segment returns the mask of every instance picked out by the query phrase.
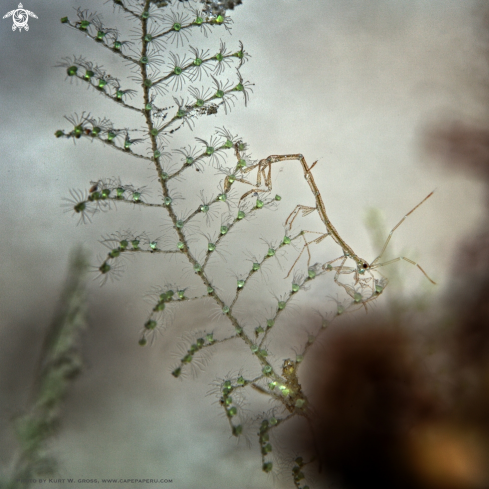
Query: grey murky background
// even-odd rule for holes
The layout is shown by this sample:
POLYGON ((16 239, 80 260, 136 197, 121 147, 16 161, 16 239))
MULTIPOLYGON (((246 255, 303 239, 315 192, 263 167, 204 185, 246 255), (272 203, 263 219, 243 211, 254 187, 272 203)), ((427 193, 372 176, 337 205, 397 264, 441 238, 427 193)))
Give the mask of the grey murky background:
MULTIPOLYGON (((239 133, 250 145, 253 157, 302 152, 310 163, 319 159, 314 173, 334 225, 353 249, 370 261, 376 256, 363 221, 367 207, 382 209, 389 228, 434 188, 436 194, 408 219, 394 235, 392 257, 406 249, 439 284, 433 293, 433 302, 449 286, 448 279, 457 257, 454 250, 462 238, 475 232, 482 215, 482 183, 444 170, 421 148, 425 131, 438 123, 462 119, 481 125, 486 124, 488 73, 479 1, 367 1, 246 0, 231 15, 235 22, 231 36, 223 32, 206 43, 217 48, 220 36, 232 49, 241 39, 252 56, 242 73, 256 85, 247 110, 240 103, 229 115, 198 124, 193 134, 181 133, 182 142, 189 144, 195 136, 207 137, 216 125, 239 133)), ((151 186, 151 172, 145 167, 137 173, 131 158, 117 156, 100 145, 55 139, 55 129, 69 127, 62 115, 85 111, 117 118, 121 112, 81 84, 70 84, 56 64, 64 56, 82 54, 115 70, 115 77, 128 73, 90 40, 58 23, 63 15, 73 16, 72 6, 101 10, 108 25, 113 25, 110 6, 99 6, 96 2, 31 0, 23 6, 40 17, 29 21, 29 32, 12 32, 10 18, 0 21, 0 217, 1 221, 0 438, 0 460, 8 467, 13 439, 8 423, 26 401, 41 338, 54 310, 62 286, 69 253, 75 244, 84 243, 96 265, 107 250, 96 241, 103 235, 123 229, 145 230, 142 211, 122 208, 95 218, 89 226, 76 226, 76 220, 60 206, 71 188, 87 189, 90 180, 121 175, 122 181, 151 186)), ((90 328, 85 337, 86 368, 66 404, 64 428, 52 448, 60 458, 61 477, 172 478, 174 488, 227 487, 269 488, 274 482, 260 472, 259 448, 235 443, 212 395, 205 397, 212 379, 240 369, 236 351, 217 352, 204 373, 179 382, 170 376, 181 331, 210 327, 209 314, 198 308, 188 309, 165 336, 160 336, 151 348, 140 349, 136 342, 150 306, 141 299, 151 286, 171 280, 146 258, 128 262, 122 280, 99 288, 96 281, 90 283, 90 328)), ((276 176, 288 196, 303 179, 296 163, 276 176)), ((405 263, 398 267, 408 291, 427 286, 417 270, 405 263)), ((15 1, 2 2, 4 13, 16 7, 15 1)), ((310 198, 304 184, 302 203, 310 198)), ((270 214, 272 222, 280 222, 278 215, 270 214)))

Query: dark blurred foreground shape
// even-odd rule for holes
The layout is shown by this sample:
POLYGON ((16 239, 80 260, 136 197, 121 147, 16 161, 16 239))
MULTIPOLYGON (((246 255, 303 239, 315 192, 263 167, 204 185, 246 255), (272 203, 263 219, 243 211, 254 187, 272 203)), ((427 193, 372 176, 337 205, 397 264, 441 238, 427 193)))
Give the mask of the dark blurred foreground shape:
MULTIPOLYGON (((489 212, 481 230, 460 243, 453 269, 453 277, 440 319, 429 325, 432 342, 443 359, 437 368, 430 368, 423 344, 424 338, 415 335, 416 326, 400 316, 399 320, 366 316, 351 327, 338 329, 322 350, 315 353, 314 364, 315 379, 307 379, 315 388, 310 397, 316 436, 315 449, 323 472, 341 488, 412 489, 488 489, 489 483, 489 212)), ((489 191, 489 131, 457 123, 434 130, 426 136, 425 147, 443 163, 442 170, 453 169, 485 181, 489 191)))
POLYGON ((458 364, 464 369, 469 368, 473 383, 469 389, 466 385, 466 374, 460 377, 455 368, 449 382, 439 386, 436 378, 428 373, 424 366, 423 358, 413 340, 396 324, 382 325, 366 321, 356 329, 338 333, 330 342, 318 361, 318 369, 324 376, 318 380, 316 395, 313 400, 316 410, 315 423, 319 457, 323 470, 344 488, 452 489, 487 488, 489 484, 487 457, 489 444, 489 371, 488 364, 473 366, 458 364))

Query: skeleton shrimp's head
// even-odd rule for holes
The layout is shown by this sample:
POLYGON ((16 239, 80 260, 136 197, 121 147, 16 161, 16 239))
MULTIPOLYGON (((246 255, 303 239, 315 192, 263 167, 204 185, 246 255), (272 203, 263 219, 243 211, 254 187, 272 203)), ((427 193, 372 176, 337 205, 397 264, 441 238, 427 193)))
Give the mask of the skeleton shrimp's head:
POLYGON ((357 262, 357 269, 359 274, 364 274, 366 270, 368 270, 370 267, 369 263, 365 260, 361 258, 359 258, 359 259, 357 262))

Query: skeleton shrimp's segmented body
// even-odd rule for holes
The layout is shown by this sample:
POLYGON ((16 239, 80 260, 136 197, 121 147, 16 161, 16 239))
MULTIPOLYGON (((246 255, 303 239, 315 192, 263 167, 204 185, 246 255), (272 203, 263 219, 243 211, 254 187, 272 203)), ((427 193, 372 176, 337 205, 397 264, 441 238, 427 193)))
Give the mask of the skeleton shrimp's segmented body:
MULTIPOLYGON (((256 187, 260 187, 263 179, 267 190, 254 188, 242 195, 241 200, 251 194, 255 195, 259 192, 269 192, 272 188, 271 168, 273 163, 285 161, 299 161, 303 169, 304 177, 308 184, 314 197, 316 206, 312 207, 298 204, 288 217, 285 224, 291 229, 293 223, 300 211, 304 216, 317 211, 327 231, 317 238, 308 242, 304 237, 304 245, 287 276, 289 276, 305 249, 309 255, 308 266, 310 265, 311 256, 309 249, 310 244, 318 244, 329 235, 341 247, 343 254, 339 257, 323 264, 321 268, 325 271, 336 271, 334 279, 337 284, 343 287, 352 298, 366 307, 366 303, 376 298, 384 289, 389 281, 377 270, 381 267, 402 260, 418 267, 430 282, 435 284, 419 264, 408 258, 402 256, 383 262, 381 260, 395 230, 401 225, 404 220, 428 199, 432 196, 434 192, 429 194, 403 217, 390 232, 379 255, 370 263, 356 254, 353 250, 342 238, 328 217, 324 203, 311 171, 318 161, 315 162, 309 167, 302 154, 292 154, 288 155, 272 155, 265 159, 260 160, 257 164, 244 169, 243 174, 257 168, 257 176, 256 187), (340 275, 354 274, 354 286, 339 281, 340 275), (355 267, 344 266, 348 258, 355 262, 355 267), (381 278, 375 278, 372 271, 376 270, 381 278), (365 289, 370 289, 370 295, 364 296, 365 289), (340 264, 333 266, 334 262, 340 262, 340 264)), ((236 156, 240 158, 239 152, 236 146, 236 156)), ((239 180, 244 183, 251 184, 245 180, 239 180)), ((310 230, 303 233, 312 233, 310 230)))

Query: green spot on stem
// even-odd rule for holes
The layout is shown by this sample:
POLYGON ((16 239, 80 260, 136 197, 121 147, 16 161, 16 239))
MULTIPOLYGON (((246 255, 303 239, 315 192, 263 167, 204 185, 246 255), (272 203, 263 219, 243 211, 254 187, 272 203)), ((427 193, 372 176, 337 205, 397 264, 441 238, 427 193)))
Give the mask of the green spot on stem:
POLYGON ((148 320, 144 325, 147 330, 154 330, 156 328, 157 324, 158 323, 154 320, 148 320))
POLYGON ((79 68, 75 66, 71 66, 67 68, 67 72, 68 76, 72 76, 76 75, 78 69, 79 68))
POLYGON ((156 312, 157 312, 161 311, 165 309, 165 303, 163 302, 159 302, 154 308, 153 310, 156 312))
POLYGON ((111 258, 115 258, 119 256, 120 256, 120 250, 118 249, 112 249, 108 254, 109 257, 111 258))
POLYGON ((265 365, 262 370, 262 373, 267 376, 271 374, 273 370, 271 366, 269 365, 265 365))
POLYGON ((74 206, 74 209, 76 213, 80 213, 84 211, 86 208, 86 204, 85 202, 81 202, 74 206))
POLYGON ((299 409, 303 408, 305 405, 305 400, 303 399, 297 399, 295 403, 295 407, 299 409))
POLYGON ((227 226, 221 226, 220 229, 220 234, 223 235, 227 234, 228 230, 229 230, 227 226))

